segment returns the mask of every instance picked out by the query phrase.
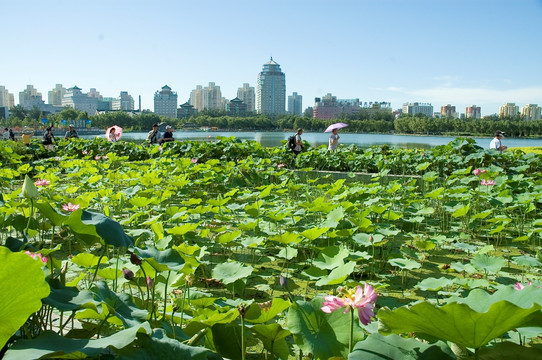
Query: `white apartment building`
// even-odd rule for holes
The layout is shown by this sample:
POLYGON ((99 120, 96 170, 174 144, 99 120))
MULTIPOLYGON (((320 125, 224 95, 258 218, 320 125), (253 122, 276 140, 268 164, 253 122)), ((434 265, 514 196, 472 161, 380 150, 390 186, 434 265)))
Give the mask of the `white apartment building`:
POLYGON ((540 107, 536 104, 529 104, 524 106, 521 110, 521 114, 524 120, 537 120, 542 119, 541 112, 541 107, 540 107))
POLYGON ((254 112, 255 110, 255 102, 256 98, 255 93, 255 88, 250 86, 248 83, 244 83, 242 88, 238 88, 237 94, 237 98, 238 98, 243 101, 243 103, 247 105, 247 112, 254 112))
POLYGON ((189 99, 190 105, 192 105, 197 111, 201 111, 204 109, 203 96, 203 86, 201 85, 197 85, 195 89, 191 91, 190 96, 190 101, 189 99))
POLYGON ((466 107, 465 114, 467 118, 472 118, 481 119, 481 107, 474 105, 466 107))
POLYGON ((62 100, 62 106, 69 106, 79 111, 86 111, 90 115, 95 115, 97 111, 98 103, 99 99, 96 97, 89 96, 81 91, 82 89, 75 86, 74 87, 67 89, 65 94, 62 100))
POLYGON ((156 91, 154 97, 154 112, 159 115, 161 115, 172 118, 176 118, 177 112, 177 93, 172 91, 169 86, 166 85, 161 88, 161 91, 156 91))
POLYGON ((203 108, 205 109, 220 110, 224 110, 224 100, 221 93, 220 86, 216 86, 214 82, 210 82, 208 86, 203 89, 203 108))
POLYGON ((416 115, 420 113, 425 115, 429 117, 433 117, 433 106, 429 103, 421 103, 415 102, 413 103, 404 103, 402 107, 402 113, 405 114, 416 115))
POLYGON ((298 115, 302 115, 302 95, 300 95, 296 92, 293 92, 292 95, 288 96, 288 112, 289 114, 298 115))
POLYGON ((63 84, 56 84, 55 86, 52 90, 48 92, 48 104, 50 104, 56 106, 61 106, 62 104, 62 99, 66 93, 66 89, 61 85, 63 84))
POLYGON ((112 110, 133 111, 135 105, 133 97, 129 95, 127 91, 121 91, 121 92, 118 98, 112 100, 112 110))
POLYGON ((15 106, 14 99, 14 95, 8 91, 5 87, 6 86, 0 86, 0 106, 4 107, 11 108, 15 106))
POLYGON ((519 114, 519 106, 518 106, 514 103, 506 103, 499 107, 499 117, 511 117, 515 116, 519 114))

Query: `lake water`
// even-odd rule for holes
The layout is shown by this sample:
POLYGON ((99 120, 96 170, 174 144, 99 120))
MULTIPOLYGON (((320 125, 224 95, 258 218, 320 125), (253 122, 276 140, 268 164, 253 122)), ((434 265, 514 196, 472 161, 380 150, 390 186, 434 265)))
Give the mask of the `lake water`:
MULTIPOLYGON (((456 138, 449 136, 427 136, 405 135, 377 134, 367 134, 339 133, 340 137, 339 144, 353 144, 364 147, 387 144, 396 148, 431 148, 438 145, 447 144, 456 138)), ((173 137, 177 140, 189 140, 210 141, 219 136, 231 137, 232 136, 242 140, 252 140, 256 141, 265 147, 273 147, 280 146, 282 141, 295 133, 291 132, 231 132, 221 131, 215 132, 187 131, 175 131, 173 137)), ((537 139, 515 138, 506 138, 501 142, 508 147, 524 147, 537 146, 542 147, 542 138, 537 139)), ((328 145, 329 133, 317 133, 303 132, 302 139, 307 141, 313 146, 318 146, 324 144, 328 145)), ((143 140, 147 138, 147 132, 125 132, 122 138, 124 140, 143 140)), ((481 138, 475 137, 474 139, 478 145, 487 149, 492 138, 481 138)), ((93 138, 96 136, 90 135, 83 138, 93 138)))

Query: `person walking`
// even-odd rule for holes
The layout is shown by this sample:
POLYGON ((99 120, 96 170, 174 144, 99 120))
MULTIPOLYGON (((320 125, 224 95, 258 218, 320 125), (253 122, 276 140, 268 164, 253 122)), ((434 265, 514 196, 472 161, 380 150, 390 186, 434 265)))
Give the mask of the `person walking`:
POLYGON ((495 150, 502 152, 507 149, 507 146, 506 146, 502 144, 502 140, 504 137, 504 132, 500 131, 495 131, 495 136, 492 140, 490 144, 490 149, 495 150))
POLYGON ((338 141, 340 137, 339 137, 338 133, 338 129, 334 129, 333 128, 332 133, 329 138, 329 142, 328 149, 329 151, 333 152, 337 149, 338 145, 338 141))
POLYGON ((302 128, 298 128, 297 131, 297 133, 295 137, 295 146, 292 150, 292 151, 296 157, 303 149, 303 145, 301 137, 303 130, 302 128))
POLYGON ((73 124, 71 124, 69 125, 69 129, 65 134, 65 139, 76 138, 78 138, 78 135, 73 124))

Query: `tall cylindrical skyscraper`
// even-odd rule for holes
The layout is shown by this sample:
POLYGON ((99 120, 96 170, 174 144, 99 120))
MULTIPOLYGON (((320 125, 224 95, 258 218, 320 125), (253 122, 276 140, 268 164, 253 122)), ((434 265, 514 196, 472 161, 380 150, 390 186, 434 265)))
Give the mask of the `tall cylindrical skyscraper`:
POLYGON ((264 64, 263 68, 258 77, 257 104, 257 112, 263 114, 276 115, 285 113, 286 96, 285 75, 281 70, 280 65, 274 61, 271 56, 270 61, 264 64))

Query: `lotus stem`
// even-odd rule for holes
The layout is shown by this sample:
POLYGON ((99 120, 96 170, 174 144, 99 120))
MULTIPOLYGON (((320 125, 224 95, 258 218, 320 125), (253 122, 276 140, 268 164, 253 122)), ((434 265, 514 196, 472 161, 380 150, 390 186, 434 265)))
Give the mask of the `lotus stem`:
POLYGON ((355 316, 354 313, 354 309, 351 305, 350 307, 350 324, 349 343, 349 354, 352 353, 353 347, 353 338, 354 320, 355 316))
POLYGON ((94 273, 93 278, 91 282, 93 283, 95 281, 99 267, 100 264, 102 259, 104 256, 107 249, 107 245, 104 245, 103 248, 103 250, 98 260, 98 262, 96 266, 96 269, 94 273))

